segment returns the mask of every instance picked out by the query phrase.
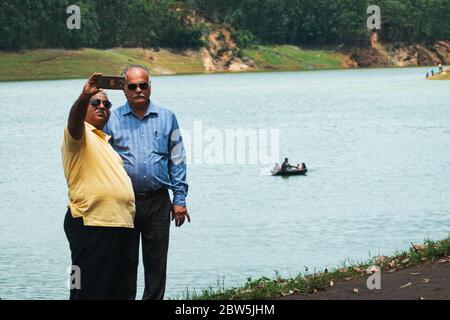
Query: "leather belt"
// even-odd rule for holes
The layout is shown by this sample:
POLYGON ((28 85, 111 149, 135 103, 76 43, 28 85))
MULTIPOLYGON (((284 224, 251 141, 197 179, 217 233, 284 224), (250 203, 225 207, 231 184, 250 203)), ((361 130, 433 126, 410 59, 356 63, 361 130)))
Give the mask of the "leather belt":
POLYGON ((153 191, 148 191, 140 193, 135 193, 135 199, 138 200, 143 200, 151 198, 161 193, 167 189, 161 188, 161 189, 153 191))

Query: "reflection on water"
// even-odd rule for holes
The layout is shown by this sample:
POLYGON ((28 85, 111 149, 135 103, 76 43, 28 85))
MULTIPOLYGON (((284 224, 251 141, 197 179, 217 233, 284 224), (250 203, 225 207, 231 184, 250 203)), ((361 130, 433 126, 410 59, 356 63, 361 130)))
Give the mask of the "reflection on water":
MULTIPOLYGON (((193 223, 171 230, 168 272, 167 297, 182 296, 187 287, 197 289, 215 285, 218 279, 228 286, 243 283, 247 277, 272 276, 276 270, 285 275, 294 275, 308 269, 338 266, 344 259, 363 260, 371 254, 389 254, 427 238, 443 238, 450 230, 450 207, 449 162, 450 140, 449 81, 423 81, 424 69, 363 70, 164 77, 153 77, 154 101, 175 111, 183 128, 192 129, 195 121, 202 121, 204 126, 220 129, 280 129, 280 157, 288 156, 293 163, 305 162, 310 170, 307 176, 283 178, 261 173, 261 167, 253 165, 210 165, 192 164, 189 168, 190 193, 188 201, 193 223)), ((70 262, 69 248, 62 227, 67 195, 60 159, 59 146, 68 112, 84 81, 68 80, 10 83, 0 83, 0 134, 2 138, 0 160, 0 296, 4 299, 67 299, 66 270, 70 262)), ((109 92, 114 106, 119 106, 124 100, 120 92, 109 92)), ((142 293, 142 276, 139 289, 142 293)))

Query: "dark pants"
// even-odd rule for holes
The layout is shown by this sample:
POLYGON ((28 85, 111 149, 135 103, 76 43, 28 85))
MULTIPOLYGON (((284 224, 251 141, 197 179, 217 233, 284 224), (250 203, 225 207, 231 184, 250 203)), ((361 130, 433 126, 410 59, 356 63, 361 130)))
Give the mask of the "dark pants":
POLYGON ((127 300, 130 295, 130 278, 132 271, 132 265, 129 256, 129 248, 133 229, 129 228, 115 227, 102 227, 84 226, 82 218, 73 218, 69 209, 65 217, 64 228, 70 247, 71 253, 72 265, 79 266, 81 289, 74 288, 70 290, 70 300, 106 299, 110 300, 114 299, 127 300))
POLYGON ((139 258, 139 247, 140 239, 142 239, 142 250, 145 281, 145 286, 142 300, 159 300, 163 299, 165 290, 166 278, 167 257, 169 242, 170 216, 172 205, 167 189, 161 189, 161 190, 150 193, 144 198, 136 197, 136 213, 134 222, 135 226, 133 233, 131 245, 131 258, 133 265, 133 270, 131 282, 131 294, 130 299, 135 299, 136 295, 136 288, 139 258))

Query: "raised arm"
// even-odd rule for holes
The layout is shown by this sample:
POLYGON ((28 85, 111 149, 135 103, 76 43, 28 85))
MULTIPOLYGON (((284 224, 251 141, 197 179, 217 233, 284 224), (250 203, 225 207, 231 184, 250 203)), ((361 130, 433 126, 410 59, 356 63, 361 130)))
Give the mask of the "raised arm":
POLYGON ((97 94, 101 89, 97 88, 95 84, 97 79, 103 75, 100 73, 94 73, 85 84, 82 92, 71 108, 68 120, 68 130, 70 134, 74 139, 79 140, 83 137, 84 131, 84 122, 86 115, 90 99, 93 95, 97 94))

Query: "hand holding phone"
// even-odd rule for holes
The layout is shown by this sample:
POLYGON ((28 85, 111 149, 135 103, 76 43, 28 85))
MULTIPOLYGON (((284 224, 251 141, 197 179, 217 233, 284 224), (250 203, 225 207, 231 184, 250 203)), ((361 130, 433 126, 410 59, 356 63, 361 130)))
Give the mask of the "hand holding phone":
POLYGON ((96 87, 103 89, 122 90, 124 89, 125 78, 121 76, 102 76, 96 79, 96 87))
POLYGON ((97 86, 97 82, 100 77, 102 77, 102 74, 100 73, 93 73, 85 84, 84 83, 82 94, 83 95, 90 97, 98 93, 101 89, 97 86))

